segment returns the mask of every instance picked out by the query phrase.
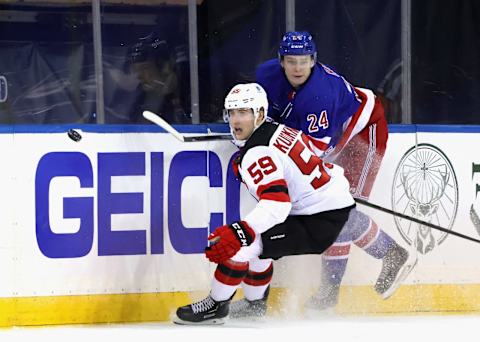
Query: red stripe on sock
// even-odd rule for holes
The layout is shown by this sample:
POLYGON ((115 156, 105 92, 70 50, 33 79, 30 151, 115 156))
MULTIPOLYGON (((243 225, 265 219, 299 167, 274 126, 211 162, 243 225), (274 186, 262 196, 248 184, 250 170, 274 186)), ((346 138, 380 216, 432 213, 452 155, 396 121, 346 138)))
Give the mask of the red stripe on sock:
POLYGON ((223 284, 232 286, 239 285, 243 281, 248 270, 248 262, 237 262, 230 260, 228 260, 222 264, 218 265, 215 271, 214 276, 216 280, 223 284))
POLYGON ((329 257, 348 256, 350 248, 350 244, 346 245, 333 245, 327 249, 324 253, 325 256, 329 257))
POLYGON ((247 274, 244 279, 244 283, 253 286, 261 286, 266 285, 270 283, 273 275, 273 263, 270 263, 270 265, 265 271, 261 272, 248 271, 247 274))
POLYGON ((378 227, 376 223, 373 221, 371 221, 371 226, 369 230, 365 235, 364 237, 357 241, 355 241, 355 243, 358 247, 363 248, 371 243, 376 236, 378 231, 378 227))
POLYGON ((227 285, 236 286, 234 285, 239 285, 242 281, 244 279, 240 278, 230 277, 217 270, 216 270, 214 275, 216 280, 217 280, 221 283, 227 285))

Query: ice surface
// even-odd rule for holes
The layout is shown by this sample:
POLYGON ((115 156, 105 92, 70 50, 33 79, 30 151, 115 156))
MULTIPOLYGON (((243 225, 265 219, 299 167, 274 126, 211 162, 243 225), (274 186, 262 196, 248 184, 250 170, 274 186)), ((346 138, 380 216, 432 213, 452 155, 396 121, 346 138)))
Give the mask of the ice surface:
POLYGON ((368 342, 425 341, 433 342, 442 341, 473 341, 478 339, 478 326, 480 322, 480 316, 469 315, 469 316, 450 315, 446 316, 417 316, 361 317, 340 317, 330 316, 313 319, 291 320, 269 318, 262 322, 254 321, 229 321, 223 326, 183 326, 167 323, 128 324, 61 326, 34 328, 20 328, 0 329, 0 341, 86 341, 90 342, 97 341, 107 342, 122 341, 132 341, 136 342, 153 341, 157 342, 168 341, 216 341, 220 342, 247 341, 265 341, 269 342, 286 341, 292 342, 309 341, 323 341, 334 342, 343 341, 368 342))

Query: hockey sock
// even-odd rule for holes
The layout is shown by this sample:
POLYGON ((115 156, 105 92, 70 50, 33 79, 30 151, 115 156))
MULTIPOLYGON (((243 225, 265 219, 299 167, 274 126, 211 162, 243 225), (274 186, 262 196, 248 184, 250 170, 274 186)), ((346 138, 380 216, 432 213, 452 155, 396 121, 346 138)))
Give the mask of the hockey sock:
POLYGON ((273 274, 273 263, 269 260, 265 269, 265 265, 260 265, 263 266, 260 272, 258 267, 253 267, 257 270, 253 270, 251 265, 243 281, 242 287, 243 289, 245 298, 251 301, 256 300, 263 298, 265 292, 271 281, 273 274))
POLYGON ((233 261, 230 259, 220 264, 219 263, 215 271, 210 295, 213 299, 217 301, 221 301, 229 299, 235 292, 238 286, 242 281, 247 273, 248 269, 248 262, 239 262, 233 261))
POLYGON ((332 259, 328 259, 330 258, 326 257, 322 257, 322 277, 321 277, 323 285, 340 285, 346 269, 348 258, 332 259))
POLYGON ((395 243, 393 239, 383 231, 379 229, 377 225, 374 221, 370 219, 371 224, 368 230, 358 239, 354 241, 356 245, 364 250, 370 255, 378 259, 382 259, 388 251, 395 243))

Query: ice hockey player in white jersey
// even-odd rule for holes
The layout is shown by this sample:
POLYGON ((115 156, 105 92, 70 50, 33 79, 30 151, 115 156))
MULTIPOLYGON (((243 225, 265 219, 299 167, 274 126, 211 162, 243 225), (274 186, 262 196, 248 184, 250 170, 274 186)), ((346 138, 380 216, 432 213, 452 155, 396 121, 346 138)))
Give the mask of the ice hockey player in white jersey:
POLYGON ((205 253, 207 258, 218 265, 215 270, 210 293, 205 299, 177 309, 174 322, 181 324, 221 324, 228 315, 231 300, 238 286, 243 282, 248 307, 253 313, 258 309, 261 315, 265 313, 269 282, 273 273, 272 260, 290 255, 311 254, 321 254, 337 239, 355 204, 342 168, 333 164, 325 163, 310 150, 308 139, 302 132, 283 125, 265 121, 268 108, 267 96, 262 87, 255 83, 235 85, 225 98, 225 116, 229 123, 234 142, 240 149, 240 153, 234 165, 238 175, 249 191, 258 201, 254 209, 241 220, 217 228, 208 238, 210 244, 205 253), (249 293, 249 283, 255 293, 249 293), (259 308, 255 307, 258 301, 259 308))

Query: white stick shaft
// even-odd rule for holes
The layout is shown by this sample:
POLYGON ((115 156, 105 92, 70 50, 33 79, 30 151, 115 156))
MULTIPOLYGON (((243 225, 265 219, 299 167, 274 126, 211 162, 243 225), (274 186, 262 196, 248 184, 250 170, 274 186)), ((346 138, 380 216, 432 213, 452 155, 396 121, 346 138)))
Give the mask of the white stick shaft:
POLYGON ((171 134, 177 139, 182 142, 185 142, 184 136, 181 134, 176 130, 167 122, 155 113, 148 111, 144 111, 143 114, 144 118, 156 124, 161 127, 169 133, 171 134))

